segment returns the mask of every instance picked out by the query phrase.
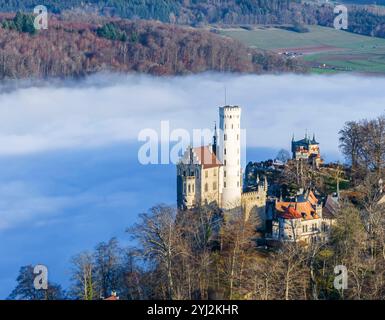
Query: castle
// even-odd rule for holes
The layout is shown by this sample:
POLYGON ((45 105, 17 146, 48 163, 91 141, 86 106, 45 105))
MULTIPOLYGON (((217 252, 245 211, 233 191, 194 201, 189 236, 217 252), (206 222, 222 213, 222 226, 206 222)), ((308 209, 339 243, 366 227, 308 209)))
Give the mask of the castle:
MULTIPOLYGON (((240 209, 246 221, 253 217, 258 230, 264 233, 266 241, 280 242, 289 241, 295 242, 302 241, 308 244, 327 241, 330 229, 333 224, 338 201, 329 196, 326 203, 318 198, 312 190, 301 191, 295 198, 284 200, 273 195, 269 188, 266 170, 262 170, 264 176, 261 180, 258 171, 254 172, 249 163, 246 178, 246 185, 243 189, 243 174, 241 166, 241 108, 237 106, 227 106, 219 108, 219 133, 215 125, 212 144, 206 146, 188 147, 177 165, 177 205, 181 211, 212 204, 226 211, 234 209, 240 209), (249 179, 253 180, 251 184, 249 179)), ((314 136, 312 140, 306 135, 304 139, 298 141, 292 140, 292 151, 294 160, 305 160, 318 167, 322 164, 319 145, 314 136)), ((267 171, 272 170, 282 172, 286 164, 282 163, 277 166, 271 166, 276 162, 272 161, 267 171)))
POLYGON ((316 140, 314 134, 312 139, 308 138, 308 136, 306 133, 304 139, 296 141, 293 135, 292 142, 292 155, 293 159, 298 160, 306 160, 310 164, 318 168, 322 163, 321 155, 320 153, 319 144, 316 140))
POLYGON ((181 159, 177 165, 177 207, 183 210, 206 205, 214 204, 223 209, 228 210, 241 207, 247 219, 253 213, 258 214, 264 212, 267 192, 267 181, 259 182, 258 188, 250 192, 242 192, 243 176, 241 165, 241 108, 237 106, 224 106, 219 109, 219 134, 216 127, 214 131, 213 143, 207 146, 193 147, 188 147, 181 159))

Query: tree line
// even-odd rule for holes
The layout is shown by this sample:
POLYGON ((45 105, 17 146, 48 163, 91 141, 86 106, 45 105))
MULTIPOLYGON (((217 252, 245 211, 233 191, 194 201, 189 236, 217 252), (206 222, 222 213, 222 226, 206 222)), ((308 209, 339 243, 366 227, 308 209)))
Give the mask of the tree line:
POLYGON ((207 71, 257 73, 267 72, 299 71, 304 69, 296 62, 275 54, 248 48, 237 41, 219 36, 211 32, 145 21, 129 21, 125 20, 110 22, 105 24, 81 23, 74 21, 63 21, 59 19, 50 19, 50 26, 48 30, 41 30, 35 34, 17 31, 24 31, 26 16, 20 14, 11 20, 6 18, 0 19, 4 25, 0 30, 0 78, 6 78, 77 77, 101 71, 136 72, 160 75, 174 75, 196 73, 207 71))

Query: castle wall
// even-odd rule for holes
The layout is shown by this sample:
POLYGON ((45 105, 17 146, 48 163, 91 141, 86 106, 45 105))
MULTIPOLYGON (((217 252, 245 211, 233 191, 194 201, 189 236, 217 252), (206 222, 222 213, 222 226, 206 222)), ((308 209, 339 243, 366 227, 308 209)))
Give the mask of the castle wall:
POLYGON ((220 186, 219 181, 219 177, 220 171, 218 166, 213 168, 203 169, 202 172, 200 184, 201 194, 200 204, 203 205, 207 204, 216 203, 219 207, 220 203, 220 199, 219 194, 220 196, 219 188, 220 186))
POLYGON ((257 228, 264 230, 266 227, 266 192, 263 188, 258 191, 243 193, 242 196, 242 208, 246 221, 252 217, 256 218, 257 222, 257 228))

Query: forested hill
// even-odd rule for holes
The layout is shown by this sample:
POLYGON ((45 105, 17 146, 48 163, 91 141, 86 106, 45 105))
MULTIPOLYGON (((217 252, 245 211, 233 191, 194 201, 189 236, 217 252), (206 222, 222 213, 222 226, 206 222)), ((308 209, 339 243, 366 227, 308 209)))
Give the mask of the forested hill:
MULTIPOLYGON (((136 18, 196 26, 216 23, 228 25, 245 24, 305 24, 327 26, 332 26, 335 16, 333 12, 334 4, 321 4, 316 1, 286 0, 65 0, 45 0, 44 3, 51 13, 66 13, 70 15, 76 12, 92 13, 107 16, 131 19, 136 18)), ((349 8, 350 18, 349 31, 366 35, 385 37, 385 8, 375 8, 366 5, 375 2, 368 0, 348 0, 339 2, 353 5, 349 8)), ((41 0, 11 0, 0 2, 0 12, 32 11, 35 5, 41 4, 41 0)), ((385 0, 377 0, 376 4, 385 4, 385 0)))
POLYGON ((137 72, 161 75, 173 75, 195 73, 207 71, 252 73, 294 71, 298 70, 295 60, 286 59, 275 54, 247 48, 237 41, 217 35, 208 31, 150 21, 110 20, 101 24, 67 21, 60 20, 60 17, 51 17, 49 30, 35 31, 28 16, 19 13, 14 18, 2 17, 0 31, 0 78, 53 77, 81 76, 100 71, 137 72))

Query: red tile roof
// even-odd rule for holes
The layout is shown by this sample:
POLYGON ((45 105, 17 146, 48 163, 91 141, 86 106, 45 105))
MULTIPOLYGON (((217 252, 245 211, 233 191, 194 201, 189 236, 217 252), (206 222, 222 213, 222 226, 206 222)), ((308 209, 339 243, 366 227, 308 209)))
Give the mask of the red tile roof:
POLYGON ((205 169, 222 166, 222 164, 218 159, 215 154, 211 151, 211 147, 207 146, 201 146, 203 147, 198 147, 193 149, 194 152, 198 158, 199 164, 203 165, 204 170, 205 169))
POLYGON ((285 211, 279 216, 285 219, 297 219, 302 218, 302 216, 294 207, 290 206, 285 209, 285 211))
POLYGON ((318 200, 315 196, 313 192, 310 192, 304 202, 276 202, 275 208, 278 216, 285 219, 304 219, 306 220, 317 219, 319 218, 316 213, 315 206, 318 202, 318 200))

